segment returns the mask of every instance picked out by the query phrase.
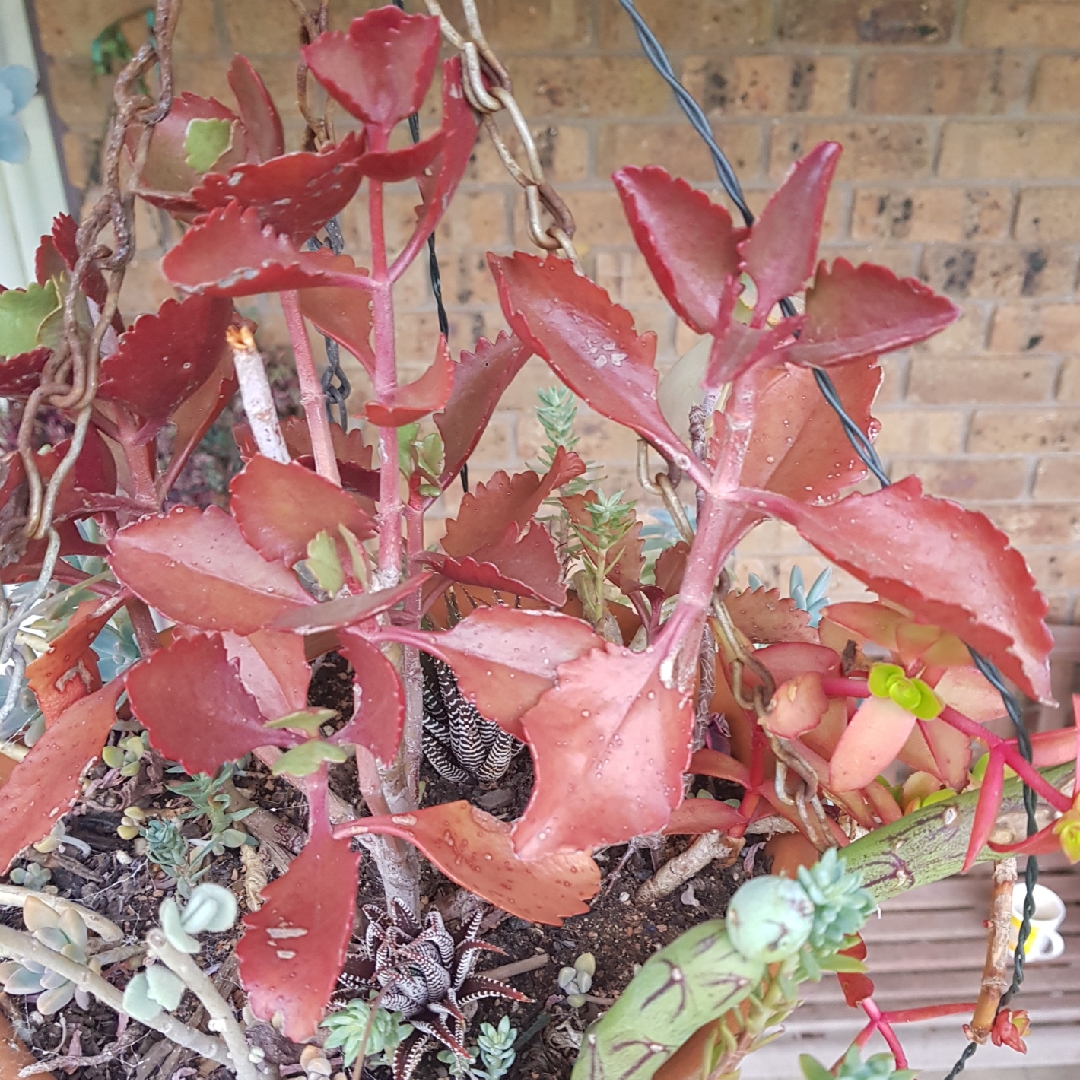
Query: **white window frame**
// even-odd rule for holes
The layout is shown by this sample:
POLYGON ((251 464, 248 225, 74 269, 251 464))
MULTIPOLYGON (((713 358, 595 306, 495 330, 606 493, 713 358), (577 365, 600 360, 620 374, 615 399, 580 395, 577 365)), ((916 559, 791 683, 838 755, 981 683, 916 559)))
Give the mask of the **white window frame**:
MULTIPOLYGON (((28 161, 18 165, 0 161, 0 283, 9 288, 22 287, 34 280, 34 255, 41 235, 50 232, 53 216, 68 209, 64 182, 47 106, 40 91, 19 115, 27 134, 31 149, 28 161)), ((0 0, 0 65, 21 64, 40 76, 24 0, 0 0)))

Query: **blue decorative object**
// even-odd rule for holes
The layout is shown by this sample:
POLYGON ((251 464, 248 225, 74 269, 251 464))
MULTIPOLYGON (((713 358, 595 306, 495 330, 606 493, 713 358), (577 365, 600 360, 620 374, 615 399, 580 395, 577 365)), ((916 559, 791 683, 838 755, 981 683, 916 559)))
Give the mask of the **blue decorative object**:
POLYGON ((0 160, 19 165, 28 158, 30 151, 29 141, 17 114, 23 110, 36 93, 37 81, 33 73, 23 65, 10 65, 0 69, 0 160))

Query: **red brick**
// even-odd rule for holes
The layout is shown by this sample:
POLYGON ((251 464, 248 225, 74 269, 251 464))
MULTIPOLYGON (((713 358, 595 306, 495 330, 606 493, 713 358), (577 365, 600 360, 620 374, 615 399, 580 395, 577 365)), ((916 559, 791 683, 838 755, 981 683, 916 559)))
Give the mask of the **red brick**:
POLYGON ((966 418, 964 412, 952 411, 922 410, 905 407, 900 409, 876 410, 875 414, 882 425, 874 445, 879 453, 886 456, 921 453, 942 455, 955 454, 961 452, 966 418))
POLYGON ((938 357, 918 356, 912 359, 906 396, 910 401, 933 404, 945 404, 971 402, 1035 402, 1047 400, 1052 397, 1057 363, 1052 357, 1016 356, 938 357))
POLYGON ((641 254, 636 251, 597 252, 595 281, 606 289, 613 300, 622 305, 630 305, 642 303, 664 303, 664 298, 641 254))
MULTIPOLYGON (((940 333, 912 347, 913 354, 923 354, 938 356, 971 354, 981 352, 985 344, 989 314, 984 306, 976 302, 963 303, 959 305, 962 310, 961 317, 940 333)), ((1001 351, 1020 351, 1019 349, 1001 351)))
POLYGON ((974 508, 983 510, 992 521, 1007 534, 1016 546, 1072 544, 1080 540, 1080 505, 1042 504, 1023 504, 1009 506, 995 505, 974 508))
POLYGON ((919 277, 936 290, 952 297, 1005 298, 1072 295, 1077 275, 1077 255, 1074 249, 1061 246, 1019 247, 1015 245, 976 246, 935 244, 925 248, 919 277))
POLYGON ((568 117, 609 116, 640 117, 663 116, 673 111, 675 104, 671 91, 646 59, 630 57, 531 57, 517 58, 511 63, 515 94, 524 113, 531 120, 543 117, 568 117))
POLYGON ((855 100, 856 108, 863 113, 910 114, 1007 113, 1023 106, 1026 99, 1028 78, 1026 64, 1022 57, 1000 54, 954 54, 904 53, 867 57, 860 62, 855 100))
MULTIPOLYGON (((730 48, 763 44, 769 32, 769 0, 687 0, 677 5, 664 0, 638 0, 636 7, 667 51, 674 52, 707 49, 730 48)), ((600 3, 599 8, 599 40, 602 48, 636 53, 641 49, 632 23, 617 3, 600 3)))
POLYGON ((980 48, 1017 48, 1032 46, 1059 49, 1080 47, 1080 8, 1071 0, 969 0, 962 36, 964 45, 980 48))
POLYGON ((945 125, 938 169, 939 175, 954 179, 1050 179, 1075 176, 1080 169, 1080 124, 1060 122, 981 122, 955 121, 945 125))
MULTIPOLYGON (((699 136, 685 123, 673 121, 665 124, 623 123, 606 125, 600 129, 597 154, 597 175, 605 177, 624 165, 660 164, 669 167, 675 174, 692 181, 716 181, 716 172, 707 150, 699 136)), ((732 123, 713 124, 714 135, 740 177, 744 181, 760 175, 762 162, 762 133, 756 125, 732 123)))
MULTIPOLYGON (((531 124, 530 129, 546 179, 556 185, 579 182, 588 177, 589 145, 589 133, 586 128, 565 124, 531 124)), ((516 185, 498 154, 488 132, 481 130, 473 157, 466 175, 467 179, 489 184, 516 185)), ((520 141, 514 128, 504 117, 499 117, 500 130, 507 148, 518 162, 524 162, 520 141)))
POLYGON ((775 115, 785 113, 806 113, 814 115, 839 115, 848 112, 851 80, 851 62, 847 57, 826 56, 755 55, 729 58, 710 56, 693 56, 684 63, 683 84, 711 116, 775 115))
POLYGON ((1040 305, 1017 303, 999 305, 994 314, 990 343, 990 351, 1011 353, 1032 351, 1043 352, 1080 352, 1080 308, 1072 304, 1048 304, 1040 305))
POLYGON ((1013 196, 1006 188, 956 188, 859 189, 855 192, 852 222, 852 238, 857 239, 889 239, 922 242, 980 240, 996 239, 1008 235, 1013 196))
POLYGON ((1073 113, 1080 95, 1080 57, 1054 55, 1040 58, 1036 72, 1035 85, 1029 112, 1034 113, 1073 113))
POLYGON ((1045 551, 1037 549, 1023 552, 1032 572, 1041 588, 1075 588, 1080 586, 1080 551, 1070 550, 1045 551))
POLYGON ((1057 396, 1058 400, 1068 402, 1080 402, 1080 358, 1073 357, 1065 360, 1060 375, 1057 396))
POLYGON ((950 0, 824 0, 783 0, 779 7, 777 33, 781 39, 827 45, 864 43, 933 45, 947 42, 951 35, 954 19, 954 3, 950 0))
MULTIPOLYGON (((479 0, 476 4, 479 20, 487 40, 500 55, 545 50, 557 51, 585 47, 590 41, 588 0, 532 0, 527 4, 508 4, 503 0, 479 0)), ((448 18, 463 33, 467 27, 458 0, 449 0, 442 7, 448 18)))
POLYGON ((1027 242, 1036 241, 1080 241, 1080 188, 1062 187, 1038 187, 1021 191, 1016 226, 1017 239, 1027 242))
POLYGON ((88 56, 83 59, 51 63, 49 67, 49 90, 52 104, 60 121, 68 128, 93 131, 100 138, 102 119, 112 100, 112 79, 105 77, 95 77, 88 56))
POLYGON ((925 489, 930 493, 963 501, 974 500, 1011 500, 1021 497, 1026 491, 1030 466, 1026 459, 1014 457, 984 459, 968 457, 962 457, 949 460, 905 459, 893 460, 890 475, 894 481, 913 472, 922 479, 925 489))
POLYGON ((917 271, 917 250, 911 245, 892 244, 888 245, 850 245, 831 244, 822 246, 819 252, 820 258, 830 261, 837 257, 843 257, 853 264, 872 263, 886 267, 899 276, 904 277, 913 277, 917 271))
POLYGON ((1043 500, 1061 500, 1073 502, 1080 500, 1080 454, 1061 454, 1040 459, 1036 471, 1034 489, 1034 497, 1043 500))
POLYGON ((801 123, 779 122, 772 127, 771 138, 770 175, 777 180, 782 178, 791 164, 825 139, 839 141, 845 147, 836 174, 839 180, 858 180, 905 179, 929 175, 932 158, 931 132, 921 123, 893 122, 871 123, 801 123))
POLYGON ((1030 409, 1022 410, 990 409, 977 411, 972 420, 967 449, 974 453, 1033 453, 1080 451, 1080 408, 1030 409))

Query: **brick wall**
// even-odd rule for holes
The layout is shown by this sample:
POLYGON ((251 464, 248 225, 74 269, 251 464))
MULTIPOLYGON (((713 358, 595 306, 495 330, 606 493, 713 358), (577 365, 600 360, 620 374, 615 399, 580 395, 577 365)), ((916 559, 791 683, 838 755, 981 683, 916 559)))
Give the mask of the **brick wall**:
MULTIPOLYGON (((679 73, 704 106, 757 209, 793 159, 821 139, 838 139, 846 147, 826 216, 824 255, 881 262, 950 295, 965 310, 961 322, 924 346, 885 358, 878 445, 894 476, 917 472, 931 490, 985 510, 1026 554, 1060 622, 1074 617, 1080 584, 1080 306, 1075 302, 1080 232, 1080 2, 1068 0, 642 0, 637 5, 666 46, 679 73)), ((718 190, 708 157, 645 60, 617 0, 481 0, 480 13, 490 39, 509 67, 549 173, 577 216, 579 248, 589 271, 658 336, 664 365, 692 342, 662 301, 633 245, 607 176, 622 163, 658 163, 711 191, 718 190)), ((487 249, 527 248, 520 198, 488 144, 482 142, 452 212, 437 232, 454 343, 459 349, 499 330, 502 321, 482 257, 487 249)), ((288 0, 186 0, 175 49, 181 87, 227 97, 223 66, 234 50, 246 52, 266 78, 284 114, 291 112, 295 32, 288 0)), ((110 20, 131 9, 130 0, 35 0, 54 104, 68 130, 63 149, 75 185, 90 187, 109 97, 107 81, 90 78, 90 41, 110 20)), ((508 393, 472 464, 477 478, 535 456, 540 433, 531 412, 536 388, 553 380, 534 360, 508 393)), ((436 319, 419 265, 399 294, 400 356, 416 372, 430 358, 436 319)), ((775 580, 796 560, 811 572, 817 563, 784 526, 767 525, 750 537, 740 551, 744 567, 775 580)), ((168 222, 143 210, 139 255, 125 299, 130 314, 169 295, 153 264, 170 233, 168 222)), ((632 487, 634 440, 623 431, 586 414, 581 422, 582 452, 604 464, 611 487, 632 487)), ((390 199, 391 236, 401 238, 416 199, 404 190, 390 199)), ((283 339, 280 314, 254 303, 265 343, 283 339)), ((363 206, 346 224, 351 251, 364 254, 363 206)), ((337 26, 371 5, 353 0, 333 0, 337 26)))

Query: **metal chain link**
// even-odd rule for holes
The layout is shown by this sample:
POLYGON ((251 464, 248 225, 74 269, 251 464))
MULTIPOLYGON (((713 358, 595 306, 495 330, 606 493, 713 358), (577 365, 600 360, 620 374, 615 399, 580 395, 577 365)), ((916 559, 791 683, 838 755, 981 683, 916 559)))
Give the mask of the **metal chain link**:
POLYGON ((485 127, 502 162, 514 180, 523 188, 525 196, 527 227, 531 241, 545 251, 561 250, 580 273, 581 268, 573 242, 575 223, 569 208, 546 179, 535 142, 525 117, 513 93, 513 83, 507 71, 487 41, 482 29, 474 0, 461 0, 470 38, 463 37, 446 17, 437 0, 424 0, 428 12, 439 19, 443 37, 461 53, 465 95, 485 127), (525 163, 520 164, 507 145, 495 119, 498 112, 504 112, 509 116, 523 148, 525 163), (542 219, 542 209, 553 218, 553 223, 545 228, 542 219))
MULTIPOLYGON (((747 204, 738 180, 728 160, 716 142, 707 118, 695 100, 677 79, 662 47, 631 0, 618 0, 631 19, 644 52, 657 71, 673 90, 680 105, 692 125, 705 142, 713 159, 721 185, 740 213, 747 227, 753 225, 754 217, 747 204)), ((890 481, 882 462, 866 435, 845 409, 833 382, 825 370, 815 369, 814 374, 818 387, 840 421, 856 453, 882 486, 888 486, 890 481)), ((969 647, 976 666, 1000 694, 1016 733, 1018 750, 1029 763, 1032 758, 1031 741, 1024 727, 1019 704, 994 664, 969 647)), ((1014 956, 1014 973, 1011 986, 1002 998, 999 1010, 1005 1007, 1019 989, 1024 977, 1024 948, 1034 911, 1034 889, 1038 875, 1038 864, 1035 856, 1029 856, 1025 873, 1026 890, 1022 923, 1014 956)), ((1035 814, 1037 795, 1025 783, 1023 790, 1028 836, 1039 830, 1035 814)), ((945 1080, 955 1080, 978 1047, 979 1043, 969 1042, 945 1080)), ((782 313, 789 317, 796 312, 789 299, 781 300, 782 313)))

